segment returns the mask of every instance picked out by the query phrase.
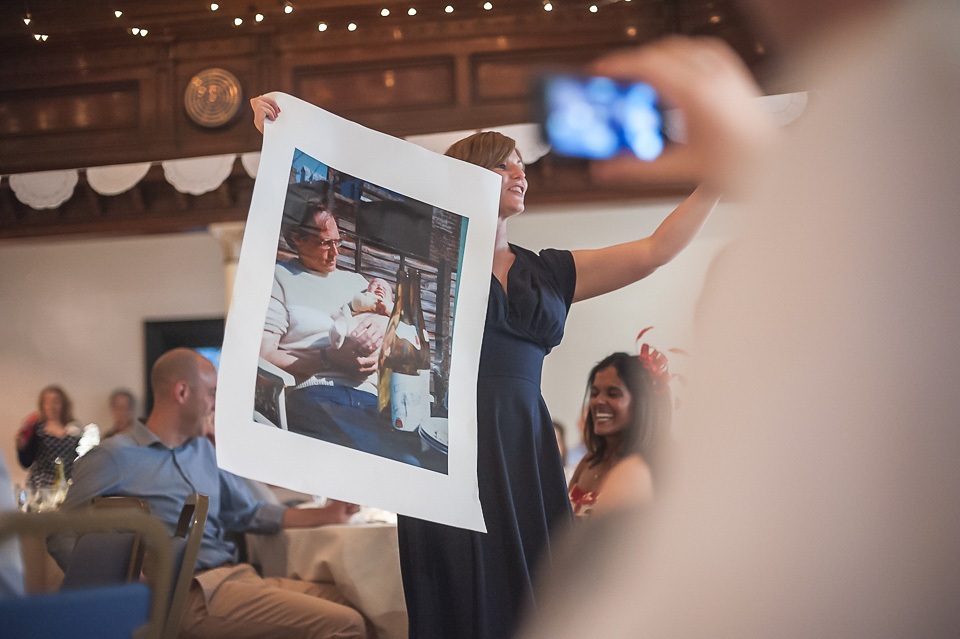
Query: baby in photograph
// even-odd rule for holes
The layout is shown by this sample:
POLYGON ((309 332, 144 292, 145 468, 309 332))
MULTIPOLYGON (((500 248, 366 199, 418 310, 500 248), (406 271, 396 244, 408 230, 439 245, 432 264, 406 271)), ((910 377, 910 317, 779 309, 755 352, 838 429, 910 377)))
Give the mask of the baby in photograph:
POLYGON ((333 325, 330 331, 330 343, 333 348, 340 348, 349 334, 356 328, 361 319, 368 318, 374 318, 378 323, 382 323, 381 332, 385 329, 394 305, 394 294, 389 282, 381 278, 373 278, 365 289, 357 293, 350 302, 346 304, 336 313, 332 317, 333 325))

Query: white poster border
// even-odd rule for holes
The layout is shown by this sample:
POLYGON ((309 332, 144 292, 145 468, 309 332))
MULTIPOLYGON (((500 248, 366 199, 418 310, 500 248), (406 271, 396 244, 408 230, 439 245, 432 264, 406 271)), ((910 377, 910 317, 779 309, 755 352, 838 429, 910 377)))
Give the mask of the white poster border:
POLYGON ((284 93, 272 93, 282 112, 275 122, 266 122, 261 159, 245 231, 221 357, 216 409, 218 466, 236 474, 305 493, 316 494, 462 528, 485 531, 478 490, 476 401, 477 373, 488 296, 501 178, 491 171, 423 149, 417 145, 365 128, 284 93), (254 395, 264 319, 271 292, 283 208, 295 149, 350 175, 468 218, 459 283, 449 379, 449 457, 446 475, 254 422, 254 395))

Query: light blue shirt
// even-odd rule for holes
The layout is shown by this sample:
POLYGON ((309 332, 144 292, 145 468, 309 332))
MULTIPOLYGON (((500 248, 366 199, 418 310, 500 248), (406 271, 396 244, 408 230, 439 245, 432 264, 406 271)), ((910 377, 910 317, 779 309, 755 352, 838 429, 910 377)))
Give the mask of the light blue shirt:
MULTIPOLYGON (((130 431, 112 437, 75 462, 72 483, 62 508, 68 509, 88 506, 95 496, 131 496, 143 499, 149 504, 151 512, 165 523, 173 533, 186 497, 195 492, 209 496, 209 510, 196 565, 198 571, 237 561, 235 544, 224 537, 226 532, 248 532, 272 534, 281 530, 284 508, 279 505, 256 501, 242 479, 217 467, 214 446, 205 438, 197 436, 176 449, 168 448, 143 423, 137 422, 130 431)), ((65 565, 73 546, 73 539, 64 537, 51 540, 47 547, 61 566, 65 565)))

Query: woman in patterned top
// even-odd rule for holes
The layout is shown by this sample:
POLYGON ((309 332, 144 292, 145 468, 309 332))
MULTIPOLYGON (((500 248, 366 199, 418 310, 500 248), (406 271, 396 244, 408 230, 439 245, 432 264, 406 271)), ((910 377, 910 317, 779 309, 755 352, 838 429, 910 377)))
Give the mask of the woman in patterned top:
POLYGON ((99 433, 95 424, 84 427, 74 419, 71 401, 61 387, 52 385, 41 390, 38 402, 38 412, 32 413, 25 418, 16 436, 16 442, 19 461, 24 468, 29 468, 27 483, 34 488, 45 488, 54 485, 57 476, 56 462, 59 458, 63 465, 65 478, 70 479, 74 460, 99 442, 99 433))

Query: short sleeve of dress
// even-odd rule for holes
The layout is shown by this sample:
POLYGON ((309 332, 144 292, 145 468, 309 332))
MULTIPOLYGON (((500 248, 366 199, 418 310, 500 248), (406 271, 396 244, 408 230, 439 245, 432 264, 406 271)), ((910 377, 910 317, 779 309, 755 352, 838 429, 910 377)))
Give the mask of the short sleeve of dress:
POLYGON ((576 269, 573 254, 569 250, 544 249, 538 253, 544 264, 553 275, 561 292, 566 307, 568 311, 573 301, 576 285, 576 269))

